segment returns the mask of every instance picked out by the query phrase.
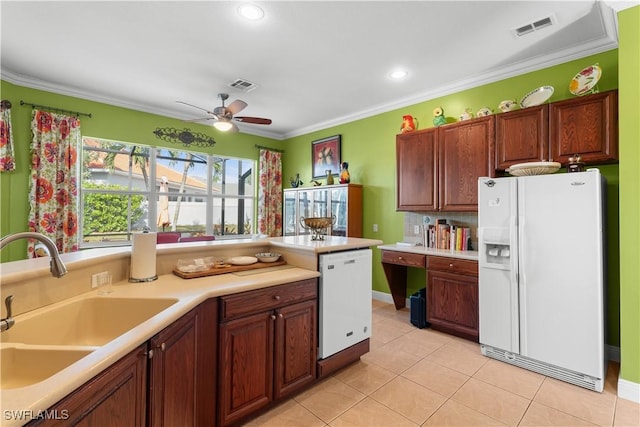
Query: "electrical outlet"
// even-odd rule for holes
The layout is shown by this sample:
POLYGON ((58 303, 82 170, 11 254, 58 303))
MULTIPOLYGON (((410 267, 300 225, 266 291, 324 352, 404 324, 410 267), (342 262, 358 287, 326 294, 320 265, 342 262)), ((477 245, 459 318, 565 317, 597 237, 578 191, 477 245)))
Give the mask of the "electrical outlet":
POLYGON ((422 218, 422 221, 423 225, 427 225, 431 223, 431 217, 426 215, 425 214, 422 218))
POLYGON ((373 232, 378 232, 378 224, 373 224, 373 232))
POLYGON ((96 288, 109 282, 109 273, 110 272, 106 271, 105 272, 97 273, 92 275, 91 278, 91 286, 92 288, 96 288))
POLYGON ((419 225, 415 225, 414 228, 414 234, 418 235, 419 233, 420 235, 420 227, 419 225))

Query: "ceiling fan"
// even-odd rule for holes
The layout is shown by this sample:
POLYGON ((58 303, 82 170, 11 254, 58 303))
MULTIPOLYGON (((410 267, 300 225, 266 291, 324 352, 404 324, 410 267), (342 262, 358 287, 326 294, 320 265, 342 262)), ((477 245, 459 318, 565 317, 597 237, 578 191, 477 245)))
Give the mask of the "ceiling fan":
POLYGON ((225 93, 219 93, 218 96, 222 101, 222 106, 217 107, 210 111, 204 108, 181 101, 176 101, 176 102, 196 108, 206 112, 210 117, 192 120, 190 121, 211 120, 215 120, 213 126, 220 131, 225 131, 238 132, 238 128, 234 121, 253 124, 269 125, 273 120, 264 118, 243 116, 234 116, 248 106, 247 103, 238 99, 225 106, 225 102, 229 97, 229 95, 225 93))

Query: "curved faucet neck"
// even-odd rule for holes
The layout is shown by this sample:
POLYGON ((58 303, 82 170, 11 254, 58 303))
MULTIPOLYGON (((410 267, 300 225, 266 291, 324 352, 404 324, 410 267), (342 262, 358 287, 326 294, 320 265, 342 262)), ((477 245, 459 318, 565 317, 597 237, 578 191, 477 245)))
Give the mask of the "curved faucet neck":
POLYGON ((50 255, 50 271, 54 277, 63 277, 67 272, 66 267, 60 258, 59 252, 54 242, 48 237, 40 233, 34 232, 17 232, 19 233, 10 234, 1 238, 0 241, 0 249, 4 248, 5 246, 14 241, 22 239, 34 239, 43 243, 47 249, 50 255))

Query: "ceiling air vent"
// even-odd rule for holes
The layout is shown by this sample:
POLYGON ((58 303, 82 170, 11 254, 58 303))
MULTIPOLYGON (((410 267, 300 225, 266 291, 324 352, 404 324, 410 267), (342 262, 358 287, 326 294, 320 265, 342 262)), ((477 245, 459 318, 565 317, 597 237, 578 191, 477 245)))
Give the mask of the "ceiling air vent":
POLYGON ((516 28, 511 31, 516 37, 520 37, 534 32, 550 26, 554 24, 554 20, 553 16, 546 17, 516 28))
POLYGON ((234 81, 228 85, 228 86, 239 90, 245 92, 249 92, 256 88, 257 86, 256 84, 244 79, 239 78, 234 81))

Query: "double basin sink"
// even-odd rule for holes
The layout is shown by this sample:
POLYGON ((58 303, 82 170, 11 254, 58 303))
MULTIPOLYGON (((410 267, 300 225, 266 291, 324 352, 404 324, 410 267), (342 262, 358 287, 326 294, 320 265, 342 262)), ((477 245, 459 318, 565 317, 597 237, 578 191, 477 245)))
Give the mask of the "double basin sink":
POLYGON ((14 326, 3 332, 0 338, 2 342, 0 350, 0 389, 10 389, 29 386, 49 378, 104 345, 124 334, 177 302, 175 298, 129 298, 93 296, 66 303, 64 302, 16 317, 14 326))

